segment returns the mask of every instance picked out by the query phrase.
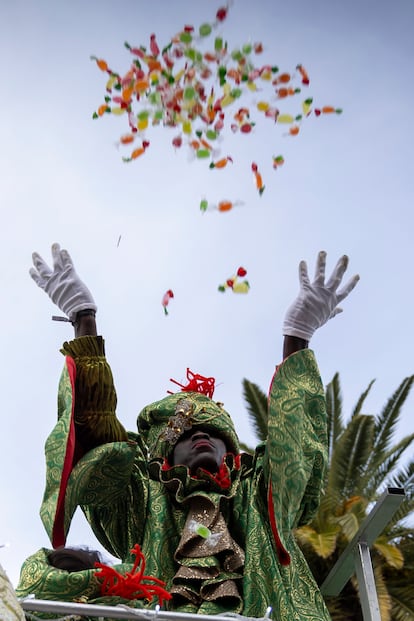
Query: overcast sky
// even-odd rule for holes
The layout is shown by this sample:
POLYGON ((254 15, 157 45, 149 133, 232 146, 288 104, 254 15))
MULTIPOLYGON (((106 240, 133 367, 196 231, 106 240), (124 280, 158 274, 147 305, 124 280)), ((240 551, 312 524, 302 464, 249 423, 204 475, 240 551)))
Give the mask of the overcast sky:
MULTIPOLYGON (((173 388, 169 378, 184 382, 186 369, 216 378, 216 396, 233 416, 242 441, 255 445, 242 396, 242 378, 248 378, 266 390, 281 355, 283 316, 298 292, 298 262, 306 258, 312 275, 318 250, 327 250, 329 274, 341 253, 350 255, 349 277, 358 272, 362 281, 343 304, 344 312, 318 331, 312 341, 325 385, 339 371, 346 414, 373 377, 377 380, 367 401, 366 413, 378 413, 404 377, 413 374, 411 317, 414 298, 412 282, 413 136, 412 114, 414 95, 412 76, 414 6, 412 0, 347 0, 234 1, 227 19, 218 29, 231 50, 248 41, 263 43, 264 51, 257 64, 270 64, 292 73, 299 62, 307 69, 311 84, 300 95, 280 103, 281 110, 297 113, 305 96, 313 97, 315 106, 332 105, 343 109, 343 114, 306 118, 297 137, 286 136, 287 127, 263 119, 254 109, 260 99, 278 105, 268 83, 260 83, 261 92, 245 94, 235 107, 248 107, 258 122, 249 136, 224 131, 220 154, 234 159, 224 170, 209 170, 208 162, 191 159, 188 144, 175 151, 170 143, 178 131, 160 126, 148 128, 149 149, 139 160, 125 165, 117 140, 128 129, 125 117, 109 116, 92 121, 92 113, 103 103, 106 79, 89 56, 104 58, 114 70, 125 74, 132 60, 123 42, 145 46, 154 32, 161 47, 186 24, 212 22, 220 3, 200 0, 15 0, 0 3, 0 51, 3 58, 0 168, 2 217, 1 236, 3 355, 1 361, 3 420, 0 455, 1 481, 0 543, 11 543, 0 551, 0 561, 15 585, 24 558, 49 543, 39 517, 45 477, 44 443, 56 419, 56 391, 63 360, 58 347, 73 335, 71 325, 50 321, 58 311, 28 275, 34 249, 50 262, 50 246, 55 240, 70 251, 78 271, 96 298, 99 330, 104 336, 118 391, 118 417, 132 431, 140 409, 173 388), (252 288, 246 296, 216 289, 242 265, 252 288), (244 203, 227 213, 199 211, 202 197, 213 204, 224 198, 244 203), (254 186, 250 163, 257 162, 266 187, 261 197, 254 186), (165 317, 160 299, 168 288, 175 292, 165 317), (271 156, 283 154, 285 166, 274 171, 271 156)), ((82 515, 76 514, 68 543, 97 545, 82 515)), ((414 396, 409 395, 396 438, 412 432, 414 396)))

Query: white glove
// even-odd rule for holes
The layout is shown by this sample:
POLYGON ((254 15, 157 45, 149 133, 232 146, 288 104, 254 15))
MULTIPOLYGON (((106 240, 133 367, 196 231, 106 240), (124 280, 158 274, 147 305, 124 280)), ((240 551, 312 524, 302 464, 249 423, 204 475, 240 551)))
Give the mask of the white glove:
POLYGON ((353 290, 359 280, 359 275, 353 276, 341 290, 337 291, 348 265, 349 258, 344 254, 338 261, 329 280, 325 283, 326 252, 322 251, 318 254, 314 283, 310 282, 308 275, 307 265, 305 261, 300 261, 299 268, 300 293, 288 310, 285 317, 283 327, 283 335, 294 336, 309 341, 316 330, 323 325, 330 319, 342 311, 337 305, 353 290))
POLYGON ((97 307, 89 290, 80 279, 76 272, 71 258, 67 250, 61 250, 59 243, 52 244, 53 271, 38 253, 34 252, 32 256, 34 267, 30 269, 30 275, 39 287, 45 291, 51 299, 69 319, 72 323, 76 320, 76 316, 79 311, 89 309, 96 311, 97 307))

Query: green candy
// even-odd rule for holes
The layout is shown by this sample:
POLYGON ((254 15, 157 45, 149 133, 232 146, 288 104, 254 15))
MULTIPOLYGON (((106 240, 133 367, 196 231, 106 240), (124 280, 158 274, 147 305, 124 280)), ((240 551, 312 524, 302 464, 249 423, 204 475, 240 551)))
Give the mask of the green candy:
POLYGON ((209 538, 211 535, 211 531, 205 526, 201 524, 197 524, 195 527, 195 532, 201 537, 205 539, 209 538))
POLYGON ((204 37, 210 35, 210 34, 212 30, 211 25, 207 23, 203 23, 199 28, 199 34, 204 37))
POLYGON ((181 42, 187 44, 191 43, 192 41, 192 35, 188 32, 182 32, 179 37, 181 42))

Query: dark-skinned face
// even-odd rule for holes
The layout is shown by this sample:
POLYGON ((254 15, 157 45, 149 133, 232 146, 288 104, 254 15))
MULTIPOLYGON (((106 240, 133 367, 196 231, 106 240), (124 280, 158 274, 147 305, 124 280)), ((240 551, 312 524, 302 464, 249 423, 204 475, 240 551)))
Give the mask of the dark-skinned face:
POLYGON ((185 465, 189 467, 191 473, 194 474, 199 466, 212 474, 217 473, 227 451, 225 442, 220 438, 211 434, 203 430, 199 429, 197 430, 192 430, 183 435, 176 444, 173 453, 173 465, 185 465))

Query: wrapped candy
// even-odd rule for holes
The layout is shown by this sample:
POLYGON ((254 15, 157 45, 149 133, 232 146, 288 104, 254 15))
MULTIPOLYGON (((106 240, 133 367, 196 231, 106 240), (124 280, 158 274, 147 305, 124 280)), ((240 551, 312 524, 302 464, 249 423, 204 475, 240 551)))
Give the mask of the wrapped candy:
POLYGON ((240 278, 243 278, 247 273, 246 269, 240 266, 237 270, 236 274, 226 280, 226 282, 218 287, 219 292, 224 292, 228 289, 230 289, 235 293, 248 293, 250 286, 249 282, 246 280, 240 281, 240 278))

